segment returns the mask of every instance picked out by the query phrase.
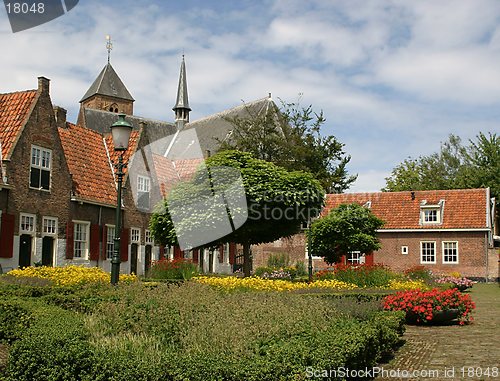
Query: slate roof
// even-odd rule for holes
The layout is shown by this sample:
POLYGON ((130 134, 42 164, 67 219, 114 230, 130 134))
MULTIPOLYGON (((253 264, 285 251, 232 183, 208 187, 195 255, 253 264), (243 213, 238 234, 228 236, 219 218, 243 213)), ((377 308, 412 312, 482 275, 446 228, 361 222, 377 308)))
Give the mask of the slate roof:
POLYGON ((389 229, 488 229, 487 214, 489 200, 487 189, 461 189, 459 190, 442 190, 414 191, 414 199, 412 199, 412 192, 388 192, 331 194, 327 195, 326 204, 323 215, 339 205, 347 203, 357 203, 365 206, 369 201, 371 212, 386 222, 381 231, 389 229), (421 225, 420 220, 421 203, 425 200, 428 205, 437 205, 440 201, 444 200, 442 224, 431 224, 421 225))
POLYGON ((96 94, 119 98, 134 101, 133 97, 131 95, 109 62, 101 71, 93 83, 79 102, 82 102, 96 94))
POLYGON ((186 71, 185 62, 183 57, 181 65, 176 102, 175 107, 174 105, 173 110, 180 109, 185 109, 192 110, 189 106, 188 95, 187 84, 186 71))
MULTIPOLYGON (((146 124, 147 135, 150 141, 155 141, 164 137, 175 133, 176 128, 174 123, 150 119, 132 115, 126 115, 126 120, 132 125, 134 130, 139 130, 141 122, 146 124)), ((110 133, 110 128, 112 124, 116 122, 118 118, 118 114, 112 112, 87 108, 84 108, 83 113, 83 123, 88 128, 104 134, 110 133)))
POLYGON ((219 141, 222 141, 230 136, 230 132, 234 129, 234 125, 226 119, 237 118, 242 118, 268 111, 269 107, 276 107, 271 97, 266 97, 247 103, 241 105, 191 122, 186 125, 186 129, 196 129, 201 148, 204 153, 208 150, 212 153, 216 152, 220 145, 219 141))
POLYGON ((37 90, 28 90, 26 91, 22 91, 4 94, 0 94, 0 141, 2 149, 2 157, 4 160, 10 158, 11 154, 19 135, 27 121, 35 99, 37 94, 37 90))

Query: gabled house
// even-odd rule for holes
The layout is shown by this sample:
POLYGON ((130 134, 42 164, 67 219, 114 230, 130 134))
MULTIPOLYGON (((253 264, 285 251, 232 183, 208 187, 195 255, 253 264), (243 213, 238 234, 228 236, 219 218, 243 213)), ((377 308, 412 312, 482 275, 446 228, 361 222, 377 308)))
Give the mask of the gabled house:
MULTIPOLYGON (((158 121, 133 115, 133 98, 109 61, 81 99, 77 124, 66 121, 66 110, 52 104, 49 92, 50 81, 42 76, 38 80, 38 89, 0 95, 0 265, 4 271, 14 268, 38 264, 57 266, 72 264, 101 267, 110 270, 110 258, 114 248, 116 192, 114 164, 118 159, 110 134, 110 127, 117 119, 117 113, 125 113, 127 121, 133 126, 129 147, 123 158, 127 163, 133 155, 148 155, 148 146, 179 131, 197 131, 201 151, 207 156, 218 149, 219 142, 230 135, 232 126, 225 117, 246 116, 249 109, 258 112, 272 104, 272 99, 265 98, 190 123, 185 61, 182 59, 176 102, 174 108, 175 122, 158 121)), ((206 272, 231 272, 237 260, 236 244, 227 244, 215 250, 204 249, 182 252, 176 247, 161 247, 154 242, 148 228, 152 207, 167 194, 173 176, 184 178, 190 176, 202 161, 201 157, 169 161, 161 155, 151 155, 148 160, 134 170, 132 175, 126 169, 122 205, 123 230, 120 234, 121 272, 144 274, 152 262, 163 257, 192 258, 206 272), (154 185, 153 178, 161 181, 154 185)))
POLYGON ((499 275, 499 255, 494 246, 493 237, 495 233, 494 218, 494 200, 490 195, 490 190, 485 189, 436 190, 405 192, 388 192, 333 194, 327 195, 325 213, 341 204, 356 203, 368 208, 386 223, 377 233, 381 243, 381 249, 373 253, 349 253, 342 259, 346 263, 360 263, 369 262, 385 264, 396 270, 401 271, 413 266, 422 265, 438 274, 442 273, 459 272, 464 276, 481 279, 497 279, 499 275))

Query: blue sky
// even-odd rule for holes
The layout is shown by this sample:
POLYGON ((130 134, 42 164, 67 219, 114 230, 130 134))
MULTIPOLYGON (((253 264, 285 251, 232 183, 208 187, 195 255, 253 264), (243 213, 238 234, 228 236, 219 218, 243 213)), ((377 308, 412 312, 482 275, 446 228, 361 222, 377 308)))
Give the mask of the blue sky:
POLYGON ((151 118, 171 121, 181 55, 185 52, 192 120, 265 96, 270 92, 276 100, 297 101, 323 111, 327 119, 324 132, 335 136, 346 145, 346 151, 353 156, 348 170, 360 176, 350 191, 375 191, 383 187, 392 168, 409 156, 415 157, 435 152, 451 132, 467 140, 481 132, 500 132, 500 2, 495 0, 413 1, 297 1, 293 0, 261 1, 180 1, 82 0, 71 12, 51 22, 27 31, 12 34, 5 10, 0 11, 0 42, 3 54, 0 63, 0 93, 35 88, 37 76, 42 75, 51 79, 51 94, 54 103, 68 109, 70 120, 75 122, 80 99, 106 62, 105 35, 110 34, 114 42, 111 62, 135 99, 135 114, 151 118))

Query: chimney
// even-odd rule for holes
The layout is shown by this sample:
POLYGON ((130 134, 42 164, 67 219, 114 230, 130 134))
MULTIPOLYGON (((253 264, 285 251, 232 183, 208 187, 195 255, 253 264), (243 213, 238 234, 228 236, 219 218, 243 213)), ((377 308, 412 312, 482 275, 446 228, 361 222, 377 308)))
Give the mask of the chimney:
POLYGON ((54 112, 56 123, 57 128, 66 128, 66 126, 67 110, 63 108, 58 106, 54 106, 54 112))
POLYGON ((50 83, 50 79, 41 76, 39 77, 38 78, 38 92, 47 94, 49 93, 50 83))

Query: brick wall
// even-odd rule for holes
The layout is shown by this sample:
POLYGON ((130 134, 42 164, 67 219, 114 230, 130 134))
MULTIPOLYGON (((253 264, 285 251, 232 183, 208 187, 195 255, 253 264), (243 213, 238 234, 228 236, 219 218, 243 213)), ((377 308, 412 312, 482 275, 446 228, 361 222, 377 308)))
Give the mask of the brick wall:
POLYGON ((14 150, 10 161, 7 166, 9 183, 13 188, 10 192, 7 208, 7 213, 16 215, 15 228, 15 234, 19 234, 19 213, 24 212, 37 215, 37 233, 42 231, 42 216, 58 217, 60 238, 64 235, 64 230, 69 214, 69 197, 71 190, 71 179, 61 144, 56 125, 53 108, 49 93, 49 80, 40 76, 39 81, 38 98, 34 107, 14 150), (29 188, 31 151, 31 145, 35 145, 52 150, 52 162, 50 191, 29 188))
POLYGON ((101 95, 96 95, 82 102, 82 107, 93 109, 101 110, 110 111, 111 105, 117 105, 119 113, 123 113, 129 115, 133 115, 133 102, 131 101, 118 98, 101 95))

